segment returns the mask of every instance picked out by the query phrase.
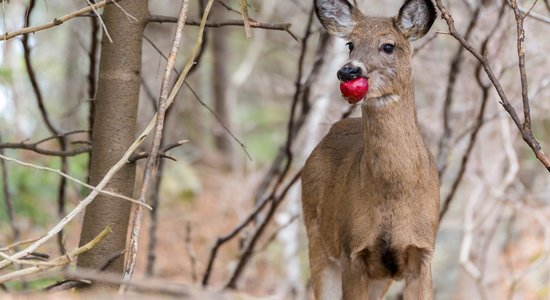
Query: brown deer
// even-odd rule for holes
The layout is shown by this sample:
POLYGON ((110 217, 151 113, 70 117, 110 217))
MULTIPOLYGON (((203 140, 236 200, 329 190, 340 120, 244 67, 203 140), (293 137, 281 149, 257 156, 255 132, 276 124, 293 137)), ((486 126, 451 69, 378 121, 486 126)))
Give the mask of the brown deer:
POLYGON ((338 72, 338 79, 345 81, 366 76, 370 86, 362 105, 362 118, 344 119, 334 125, 308 158, 303 171, 302 205, 309 243, 309 255, 313 289, 317 300, 381 299, 394 280, 405 280, 404 299, 433 299, 431 272, 431 261, 439 219, 439 178, 433 158, 423 141, 417 124, 412 77, 410 41, 424 36, 429 30, 437 16, 434 6, 430 0, 406 0, 396 18, 366 17, 346 0, 315 0, 316 14, 328 33, 349 40, 350 59, 338 72))

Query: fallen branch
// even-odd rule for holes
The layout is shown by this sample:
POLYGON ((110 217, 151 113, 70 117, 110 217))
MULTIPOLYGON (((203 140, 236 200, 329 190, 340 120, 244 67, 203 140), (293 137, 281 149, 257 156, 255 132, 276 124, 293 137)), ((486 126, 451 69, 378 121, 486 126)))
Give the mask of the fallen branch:
POLYGON ((112 227, 108 226, 97 236, 92 240, 84 245, 79 247, 67 254, 59 257, 48 262, 48 264, 41 263, 41 264, 31 267, 19 270, 6 274, 0 276, 0 283, 3 283, 13 279, 19 278, 33 274, 45 271, 58 266, 64 265, 71 262, 74 258, 83 253, 91 249, 105 238, 108 234, 112 232, 111 228, 112 227))
MULTIPOLYGON (((42 289, 48 291, 59 291, 68 290, 74 288, 79 288, 84 286, 88 286, 92 284, 92 281, 85 279, 79 279, 69 278, 55 283, 42 289)), ((99 269, 98 267, 99 272, 105 271, 111 264, 122 256, 123 256, 126 251, 126 249, 115 253, 105 261, 105 262, 99 269)))
MULTIPOLYGON (((179 283, 171 282, 164 280, 157 280, 148 278, 146 279, 133 279, 124 283, 137 292, 146 293, 154 298, 160 294, 178 297, 178 299, 224 300, 235 299, 235 297, 229 294, 225 295, 218 292, 212 292, 187 286, 179 283)), ((67 270, 62 273, 64 276, 72 278, 84 278, 93 282, 99 282, 117 285, 122 283, 120 276, 110 273, 100 272, 96 270, 86 270, 81 268, 76 271, 67 270)), ((60 275, 55 273, 50 275, 60 275)))

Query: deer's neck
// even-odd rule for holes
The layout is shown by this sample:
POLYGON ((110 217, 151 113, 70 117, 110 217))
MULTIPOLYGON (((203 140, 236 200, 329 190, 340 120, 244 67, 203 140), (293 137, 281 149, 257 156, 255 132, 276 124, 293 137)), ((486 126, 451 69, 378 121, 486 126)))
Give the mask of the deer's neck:
POLYGON ((391 95, 374 99, 367 99, 362 108, 364 150, 362 160, 363 171, 369 173, 370 178, 393 181, 398 177, 413 177, 419 166, 425 165, 425 160, 429 160, 417 123, 412 88, 399 95, 391 95))

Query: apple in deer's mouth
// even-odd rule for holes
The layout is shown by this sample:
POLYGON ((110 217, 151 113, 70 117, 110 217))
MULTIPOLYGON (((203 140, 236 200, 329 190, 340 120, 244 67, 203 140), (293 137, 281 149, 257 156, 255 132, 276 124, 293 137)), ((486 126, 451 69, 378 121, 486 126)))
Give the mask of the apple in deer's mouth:
POLYGON ((367 78, 363 77, 359 77, 348 81, 342 81, 340 84, 340 89, 341 93, 345 100, 352 104, 356 103, 362 100, 366 95, 369 89, 368 82, 367 78))

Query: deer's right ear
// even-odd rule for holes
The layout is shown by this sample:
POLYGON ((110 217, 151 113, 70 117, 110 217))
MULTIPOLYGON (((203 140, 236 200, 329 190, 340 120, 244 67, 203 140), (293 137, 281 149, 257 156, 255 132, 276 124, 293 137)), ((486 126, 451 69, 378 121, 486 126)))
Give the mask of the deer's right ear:
POLYGON ((362 17, 362 15, 360 11, 346 0, 314 0, 316 15, 324 27, 330 34, 343 38, 348 38, 356 24, 362 17))
POLYGON ((400 10, 396 20, 399 28, 409 40, 415 40, 425 35, 430 29, 437 17, 437 12, 431 0, 406 0, 400 10))

